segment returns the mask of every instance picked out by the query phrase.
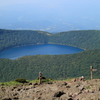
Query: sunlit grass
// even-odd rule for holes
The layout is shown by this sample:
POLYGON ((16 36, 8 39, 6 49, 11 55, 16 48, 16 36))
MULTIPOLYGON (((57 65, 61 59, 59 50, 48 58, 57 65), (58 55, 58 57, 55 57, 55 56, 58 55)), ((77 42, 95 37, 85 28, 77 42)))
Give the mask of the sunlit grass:
MULTIPOLYGON (((9 86, 18 85, 31 83, 38 83, 40 81, 37 79, 35 80, 27 80, 26 79, 27 83, 22 83, 14 81, 4 82, 0 82, 0 86, 9 86)), ((73 79, 71 78, 70 78, 62 80, 54 80, 47 78, 49 79, 42 79, 43 84, 44 83, 51 82, 64 81, 71 81, 73 79)))
POLYGON ((9 82, 1 82, 0 85, 5 86, 9 86, 16 85, 20 85, 21 83, 15 81, 11 81, 9 82))

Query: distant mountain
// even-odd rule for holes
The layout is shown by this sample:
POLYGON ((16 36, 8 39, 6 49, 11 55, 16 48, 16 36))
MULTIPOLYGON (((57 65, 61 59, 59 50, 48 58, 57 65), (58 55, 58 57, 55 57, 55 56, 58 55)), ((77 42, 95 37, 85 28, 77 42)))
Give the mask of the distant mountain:
POLYGON ((74 22, 70 21, 58 21, 54 22, 56 21, 52 22, 54 21, 44 20, 29 21, 21 21, 5 22, 5 23, 1 21, 1 23, 0 28, 4 29, 2 28, 17 30, 37 30, 46 31, 52 33, 65 31, 78 30, 86 30, 91 29, 89 30, 94 29, 98 29, 98 30, 100 29, 99 25, 100 26, 98 22, 92 22, 90 21, 92 20, 87 19, 89 20, 83 20, 81 23, 81 20, 77 22, 73 21, 74 22), (96 24, 98 23, 98 25, 96 24))

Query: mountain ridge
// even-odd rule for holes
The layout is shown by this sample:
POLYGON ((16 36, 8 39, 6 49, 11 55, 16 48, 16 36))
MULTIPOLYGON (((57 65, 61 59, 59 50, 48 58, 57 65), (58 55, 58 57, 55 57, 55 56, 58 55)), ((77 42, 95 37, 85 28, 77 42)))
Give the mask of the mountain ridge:
POLYGON ((72 46, 77 47, 81 49, 87 50, 96 49, 100 49, 100 44, 99 46, 100 40, 100 31, 98 30, 85 30, 71 31, 61 32, 54 34, 49 33, 47 32, 41 31, 25 30, 10 30, 0 29, 0 51, 4 50, 8 48, 19 46, 27 45, 42 44, 58 44, 72 46))

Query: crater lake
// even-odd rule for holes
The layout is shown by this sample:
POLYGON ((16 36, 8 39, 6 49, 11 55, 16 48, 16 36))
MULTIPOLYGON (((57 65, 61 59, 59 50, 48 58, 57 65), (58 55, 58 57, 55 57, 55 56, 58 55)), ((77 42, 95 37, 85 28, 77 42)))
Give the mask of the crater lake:
POLYGON ((66 54, 70 54, 77 53, 83 51, 85 50, 83 50, 75 47, 63 45, 51 44, 39 44, 37 45, 33 45, 25 46, 17 47, 5 50, 1 52, 0 53, 0 58, 7 58, 13 60, 23 56, 32 55, 55 55, 66 54))

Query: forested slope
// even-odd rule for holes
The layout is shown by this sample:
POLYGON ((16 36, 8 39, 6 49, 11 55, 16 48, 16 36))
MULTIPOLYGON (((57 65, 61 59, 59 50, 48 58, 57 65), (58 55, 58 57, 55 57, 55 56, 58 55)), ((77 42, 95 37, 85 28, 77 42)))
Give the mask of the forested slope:
POLYGON ((98 30, 90 30, 78 31, 74 31, 62 32, 54 34, 49 34, 51 33, 41 31, 21 30, 8 30, 0 29, 0 51, 13 47, 18 46, 28 45, 41 44, 48 44, 46 43, 56 44, 69 45, 74 46, 80 48, 82 48, 87 51, 84 51, 76 54, 66 55, 39 55, 22 57, 18 59, 14 60, 4 59, 0 59, 0 81, 9 81, 18 78, 32 79, 36 79, 38 76, 38 72, 41 71, 45 77, 55 79, 68 78, 75 77, 84 76, 87 78, 89 78, 89 73, 90 75, 89 69, 90 65, 99 70, 93 73, 93 74, 95 78, 100 78, 99 76, 100 72, 100 31, 98 30))
POLYGON ((52 43, 55 44, 60 44, 72 46, 80 48, 85 50, 94 49, 100 49, 100 31, 98 30, 88 30, 74 31, 62 32, 54 34, 51 34, 47 32, 40 31, 24 30, 6 30, 0 29, 0 51, 5 49, 17 46, 27 45, 42 44, 52 43))
POLYGON ((4 30, 0 29, 0 51, 5 49, 17 46, 29 45, 40 44, 44 44, 48 43, 48 34, 50 33, 40 31, 36 31, 24 30, 4 30))
POLYGON ((100 31, 98 30, 81 30, 77 31, 74 31, 62 32, 55 34, 52 36, 51 37, 53 38, 50 38, 50 43, 55 43, 67 45, 73 46, 86 50, 92 49, 96 49, 100 48, 100 31))
POLYGON ((95 68, 93 69, 99 69, 95 72, 93 72, 93 78, 100 78, 99 73, 100 75, 100 50, 98 49, 99 50, 94 50, 84 51, 79 53, 66 55, 43 55, 27 56, 19 58, 15 60, 4 59, 0 59, 0 81, 9 81, 18 78, 24 78, 30 80, 28 79, 36 79, 38 76, 38 72, 40 72, 41 71, 46 78, 59 79, 63 79, 70 78, 74 77, 85 76, 85 78, 89 78, 90 76, 90 71, 89 67, 92 66, 95 68))

